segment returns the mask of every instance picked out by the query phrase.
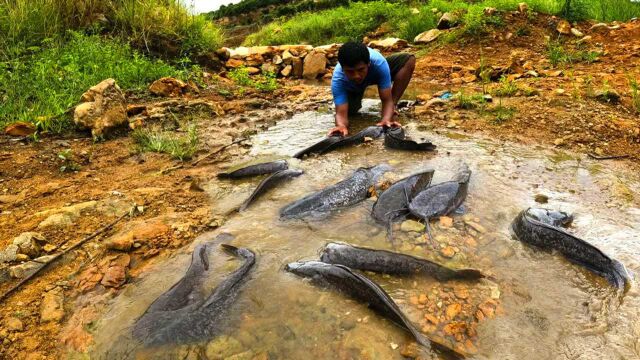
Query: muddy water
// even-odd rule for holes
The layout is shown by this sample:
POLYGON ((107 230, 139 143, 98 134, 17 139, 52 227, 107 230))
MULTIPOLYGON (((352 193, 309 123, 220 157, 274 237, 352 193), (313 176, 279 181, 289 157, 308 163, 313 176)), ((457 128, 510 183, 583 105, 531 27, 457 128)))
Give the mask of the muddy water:
MULTIPOLYGON (((385 150, 381 140, 302 161, 290 160, 291 167, 303 169, 306 174, 269 193, 245 212, 228 215, 226 224, 214 233, 201 236, 195 243, 210 240, 221 231, 237 236, 231 244, 250 248, 257 253, 257 263, 237 302, 229 311, 229 319, 221 336, 201 343, 160 349, 142 349, 129 334, 129 328, 153 300, 178 280, 186 270, 194 244, 173 258, 155 266, 137 283, 115 299, 108 314, 95 326, 96 344, 92 352, 94 358, 131 358, 286 359, 333 358, 401 359, 403 346, 412 340, 406 333, 358 303, 331 291, 321 290, 282 270, 286 262, 317 258, 318 251, 327 241, 341 241, 370 247, 390 249, 384 230, 373 222, 369 214, 373 199, 318 221, 279 221, 278 210, 288 203, 347 177, 358 167, 387 163, 395 169, 385 178, 394 179, 428 167, 436 169, 434 183, 448 180, 463 160, 473 171, 469 196, 460 214, 455 214, 453 228, 433 222, 434 242, 426 242, 420 233, 396 231, 396 249, 456 267, 482 268, 491 278, 475 283, 441 283, 425 278, 400 278, 370 274, 398 303, 417 327, 433 338, 473 354, 477 359, 640 359, 640 295, 634 285, 621 302, 607 282, 556 255, 540 252, 511 239, 508 225, 521 209, 535 205, 534 196, 541 193, 549 197, 547 207, 575 213, 572 231, 621 261, 634 275, 640 268, 640 210, 637 206, 638 178, 612 162, 596 162, 568 153, 504 143, 452 133, 424 133, 409 122, 407 132, 414 138, 427 137, 440 147, 437 154, 419 154, 385 150)), ((333 123, 329 111, 299 114, 255 136, 250 161, 262 158, 286 157, 322 138, 333 123)), ((226 213, 245 198, 260 179, 233 182, 213 181, 207 188, 211 195, 213 213, 226 213)), ((239 264, 220 251, 214 251, 211 261, 214 273, 206 286, 212 288, 239 264)), ((376 102, 365 101, 365 114, 354 122, 355 130, 375 122, 376 102)))

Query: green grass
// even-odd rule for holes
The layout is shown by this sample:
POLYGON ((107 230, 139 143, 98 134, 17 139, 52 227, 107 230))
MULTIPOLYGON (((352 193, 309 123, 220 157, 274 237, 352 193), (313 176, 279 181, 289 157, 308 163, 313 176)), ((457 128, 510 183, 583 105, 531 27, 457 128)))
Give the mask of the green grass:
POLYGON ((560 41, 549 41, 547 44, 547 57, 549 61, 554 67, 563 64, 568 64, 584 62, 587 63, 592 63, 596 62, 601 54, 599 52, 577 49, 574 50, 566 48, 560 41))
POLYGON ((516 112, 515 108, 504 106, 501 104, 489 110, 493 117, 491 123, 495 125, 501 125, 512 119, 516 112))
POLYGON ((42 45, 42 40, 64 36, 68 30, 80 30, 92 33, 106 33, 120 36, 142 50, 162 54, 172 50, 174 56, 195 54, 219 47, 224 39, 221 31, 203 16, 195 16, 190 13, 180 0, 0 0, 0 59, 11 59, 31 52, 42 45))
POLYGON ((474 109, 482 105, 484 105, 485 101, 482 93, 478 93, 467 95, 462 89, 457 97, 458 101, 458 107, 462 109, 469 110, 474 109))
MULTIPOLYGON (((440 12, 452 12, 460 15, 462 34, 480 36, 484 34, 492 27, 504 26, 502 16, 486 16, 483 12, 485 7, 494 7, 500 10, 511 11, 516 9, 521 0, 484 0, 472 2, 461 0, 430 0, 421 3, 418 14, 413 14, 408 1, 394 2, 375 1, 367 2, 352 2, 345 6, 321 11, 299 13, 285 20, 280 20, 266 25, 245 40, 245 45, 273 45, 303 43, 316 45, 362 39, 367 33, 373 31, 384 23, 389 24, 391 29, 390 35, 399 37, 412 41, 417 34, 435 27, 437 19, 430 9, 435 8, 440 12)), ((628 0, 604 0, 598 1, 572 0, 570 8, 565 7, 565 0, 531 0, 527 2, 531 11, 556 15, 564 12, 573 18, 587 17, 602 20, 620 20, 624 21, 640 16, 640 3, 633 3, 628 0)), ((457 32, 450 36, 443 36, 441 41, 454 41, 461 33, 457 32)), ((594 55, 586 52, 585 57, 594 55)), ((526 35, 526 29, 520 35, 526 35)))
POLYGON ((519 88, 515 81, 511 80, 507 76, 502 76, 499 82, 499 86, 493 91, 493 95, 503 97, 508 97, 515 96, 519 90, 519 88))
POLYGON ((131 136, 136 145, 136 151, 141 152, 153 152, 169 154, 172 158, 183 161, 191 159, 197 149, 198 141, 198 137, 196 127, 192 125, 188 127, 188 131, 186 135, 178 135, 174 132, 156 130, 141 128, 134 130, 131 136))
POLYGON ((630 77, 629 80, 629 84, 631 92, 632 101, 631 106, 632 104, 632 109, 637 113, 635 114, 640 114, 640 83, 635 79, 630 77))
POLYGON ((187 74, 159 60, 152 60, 131 49, 129 45, 117 40, 104 39, 96 35, 89 36, 78 33, 70 33, 68 41, 60 43, 53 41, 45 44, 46 48, 32 55, 10 61, 0 62, 0 128, 15 121, 24 121, 36 124, 41 131, 59 133, 71 127, 70 116, 63 115, 66 111, 79 102, 81 94, 94 85, 107 78, 114 78, 121 89, 139 89, 146 88, 150 82, 164 76, 175 76, 182 77, 187 74))
POLYGON ((243 67, 239 67, 230 71, 228 75, 230 79, 234 80, 236 84, 241 86, 252 87, 260 91, 267 92, 272 92, 278 88, 278 84, 276 80, 276 73, 269 73, 250 76, 247 68, 243 67))

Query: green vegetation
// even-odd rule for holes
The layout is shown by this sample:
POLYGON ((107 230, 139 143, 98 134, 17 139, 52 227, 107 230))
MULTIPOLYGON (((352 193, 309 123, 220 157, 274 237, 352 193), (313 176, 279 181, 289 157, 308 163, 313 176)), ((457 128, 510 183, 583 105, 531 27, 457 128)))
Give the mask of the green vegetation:
POLYGON ((485 100, 483 94, 479 93, 468 95, 465 94, 464 90, 461 90, 457 96, 458 102, 458 107, 462 109, 469 110, 474 109, 484 104, 485 100))
POLYGON ((505 76, 502 76, 500 79, 498 88, 494 89, 493 93, 495 96, 506 97, 510 97, 515 95, 519 90, 518 85, 512 80, 505 76))
POLYGON ((579 50, 581 49, 573 50, 567 49, 560 41, 549 41, 547 44, 547 56, 550 62, 554 67, 563 64, 569 64, 582 62, 591 63, 596 62, 601 54, 595 51, 579 50))
POLYGON ((60 172, 71 172, 80 170, 80 165, 74 160, 74 156, 71 148, 61 151, 56 156, 63 162, 60 168, 60 172))
POLYGON ((515 108, 504 106, 500 104, 495 107, 489 110, 493 117, 491 123, 495 125, 499 125, 503 124, 513 118, 516 112, 515 108))
POLYGON ((137 152, 156 152, 169 154, 172 158, 177 159, 182 161, 191 159, 197 149, 198 141, 197 131, 195 125, 190 125, 186 135, 177 135, 173 132, 148 129, 143 128, 134 130, 131 135, 136 145, 137 152))
MULTIPOLYGON (((289 43, 305 43, 316 45, 362 38, 368 33, 374 31, 381 25, 386 23, 391 30, 390 35, 412 40, 417 34, 435 27, 438 19, 431 9, 436 8, 440 13, 449 12, 457 14, 460 18, 462 32, 467 35, 478 36, 486 33, 490 27, 503 26, 502 16, 485 16, 484 7, 493 7, 499 10, 516 10, 521 0, 485 0, 470 2, 462 0, 430 0, 424 2, 417 8, 420 13, 412 13, 411 1, 386 1, 352 2, 343 6, 321 11, 298 13, 286 20, 279 20, 266 25, 262 29, 245 39, 245 45, 275 45, 289 43)), ((528 16, 535 12, 551 14, 566 14, 571 18, 593 18, 601 20, 626 20, 640 15, 640 3, 634 3, 627 0, 602 0, 598 2, 582 0, 530 0, 528 16)), ((342 5, 341 1, 324 0, 335 5, 342 5)), ((523 29, 518 36, 527 35, 527 29, 523 29)), ((451 35, 440 41, 450 40, 455 36, 451 35)), ((590 53, 584 53, 585 57, 594 56, 590 53)), ((294 2, 289 2, 287 6, 293 6, 294 2)))
POLYGON ((240 67, 235 69, 234 69, 229 72, 229 78, 233 80, 238 85, 243 86, 252 87, 260 91, 266 92, 270 92, 276 90, 278 86, 275 73, 269 73, 257 75, 250 76, 249 71, 246 67, 240 67))
POLYGON ((145 52, 163 54, 170 52, 172 56, 184 56, 219 47, 223 40, 221 31, 202 16, 192 16, 180 0, 0 0, 0 60, 14 58, 25 53, 29 53, 41 46, 43 40, 64 37, 68 30, 80 30, 95 33, 106 33, 119 36, 145 52))
POLYGON ((632 109, 638 114, 640 114, 640 83, 635 79, 630 77, 629 79, 629 83, 631 91, 632 103, 632 109))
POLYGON ((15 121, 24 121, 36 124, 41 131, 60 133, 70 126, 69 116, 62 116, 66 111, 79 102, 81 94, 94 85, 107 78, 114 78, 122 89, 132 89, 145 88, 152 81, 164 76, 181 76, 186 74, 159 60, 151 60, 131 49, 129 45, 116 40, 104 39, 96 35, 89 36, 74 32, 69 34, 69 41, 61 43, 53 42, 45 44, 46 48, 29 56, 0 63, 0 128, 15 121))

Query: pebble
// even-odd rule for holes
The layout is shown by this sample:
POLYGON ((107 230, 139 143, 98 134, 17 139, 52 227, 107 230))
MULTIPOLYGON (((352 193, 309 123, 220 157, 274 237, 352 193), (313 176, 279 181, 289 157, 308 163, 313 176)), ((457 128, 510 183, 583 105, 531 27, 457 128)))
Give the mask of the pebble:
POLYGON ((405 220, 401 225, 401 231, 406 232, 421 232, 425 230, 425 225, 418 222, 419 221, 411 220, 405 220))
POLYGON ((447 246, 441 250, 441 253, 444 257, 451 258, 456 254, 456 252, 453 247, 449 246, 447 246))
POLYGON ((435 325, 437 325, 439 322, 438 318, 432 314, 428 313, 425 313, 424 316, 425 319, 435 325))
POLYGON ((465 223, 469 226, 475 230, 480 233, 486 233, 487 230, 481 225, 473 221, 466 221, 465 223))
POLYGON ((549 197, 543 194, 536 194, 534 197, 535 202, 542 204, 544 204, 548 203, 549 197))
POLYGON ((23 324, 21 320, 15 317, 9 317, 9 318, 5 320, 5 326, 8 331, 20 332, 24 330, 24 328, 23 324))
POLYGON ((428 299, 427 295, 423 293, 424 294, 420 294, 418 300, 419 304, 426 304, 428 300, 428 299))
POLYGON ((64 315, 64 295, 61 289, 57 288, 44 294, 40 309, 40 322, 59 322, 63 319, 64 315))
POLYGON ((460 299, 467 299, 469 296, 469 292, 466 288, 462 287, 458 287, 454 288, 454 295, 460 299))
POLYGON ((453 226, 453 218, 447 216, 443 216, 439 218, 439 222, 440 226, 447 228, 449 228, 453 226))
POLYGON ((447 306, 445 313, 446 313, 446 317, 450 320, 457 316, 461 311, 462 308, 460 303, 455 303, 447 306))

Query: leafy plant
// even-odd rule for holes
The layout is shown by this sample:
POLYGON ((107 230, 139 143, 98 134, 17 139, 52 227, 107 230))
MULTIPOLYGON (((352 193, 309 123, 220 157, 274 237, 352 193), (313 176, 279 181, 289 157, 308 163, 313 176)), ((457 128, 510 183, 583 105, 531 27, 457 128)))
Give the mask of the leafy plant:
POLYGON ((503 106, 501 103, 499 105, 490 110, 493 115, 493 118, 491 122, 495 125, 500 125, 512 119, 516 112, 515 108, 503 106))
POLYGON ((463 89, 457 96, 458 102, 458 107, 464 109, 469 110, 477 108, 485 102, 483 94, 476 94, 466 95, 463 89))
POLYGON ((260 91, 266 92, 270 92, 276 90, 278 86, 276 79, 276 74, 272 72, 268 72, 264 74, 250 76, 248 68, 244 67, 240 67, 234 69, 230 71, 228 76, 237 84, 241 86, 252 87, 260 91))
POLYGON ((508 97, 516 95, 519 89, 516 83, 512 80, 505 76, 501 76, 499 84, 499 87, 493 91, 494 95, 504 97, 508 97))
POLYGON ((71 148, 61 151, 57 154, 58 159, 62 160, 63 163, 60 168, 60 172, 69 172, 76 171, 80 170, 80 165, 74 160, 74 156, 71 148))
POLYGON ((142 128, 134 130, 131 136, 136 144, 136 150, 139 152, 152 152, 165 153, 169 154, 172 158, 177 159, 182 161, 191 159, 197 149, 198 141, 197 128, 193 125, 188 127, 187 134, 181 136, 171 132, 156 130, 144 129, 142 128))

